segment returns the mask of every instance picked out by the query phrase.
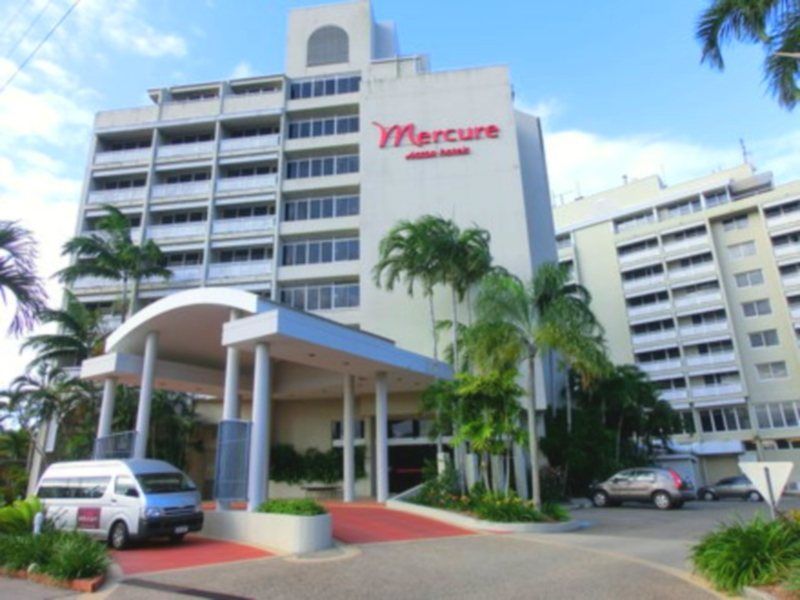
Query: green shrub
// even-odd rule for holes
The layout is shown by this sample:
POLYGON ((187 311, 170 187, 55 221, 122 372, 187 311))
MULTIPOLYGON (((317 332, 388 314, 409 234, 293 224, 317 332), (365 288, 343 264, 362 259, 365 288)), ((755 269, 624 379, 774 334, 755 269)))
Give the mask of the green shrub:
POLYGON ((29 533, 9 535, 0 535, 0 561, 4 567, 10 570, 26 570, 32 565, 36 565, 40 568, 49 561, 58 534, 44 534, 36 536, 29 533))
POLYGON ((272 499, 264 502, 257 507, 257 512, 282 514, 302 516, 312 516, 324 514, 327 512, 325 508, 317 502, 311 499, 272 499))
POLYGON ((433 467, 428 463, 424 468, 424 473, 425 481, 417 494, 411 501, 428 506, 446 508, 451 507, 458 499, 458 476, 452 464, 448 462, 444 470, 441 474, 437 474, 435 464, 433 467))
POLYGON ((104 573, 109 563, 107 551, 103 544, 80 532, 59 533, 55 542, 51 547, 51 554, 49 558, 42 566, 43 571, 54 578, 67 580, 93 577, 104 573))
MULTIPOLYGON (((290 444, 278 444, 272 447, 270 455, 270 475, 272 480, 292 484, 308 482, 334 483, 343 480, 343 452, 341 448, 333 448, 324 452, 314 448, 307 449, 304 453, 300 453, 290 444)), ((360 479, 366 477, 365 463, 365 448, 361 446, 355 448, 356 478, 360 479)))
POLYGON ((31 497, 24 500, 16 500, 10 505, 0 508, 0 534, 19 534, 32 532, 33 520, 36 513, 43 511, 42 502, 37 498, 31 497))
POLYGON ((692 551, 692 558, 695 568, 719 589, 729 592, 738 592, 742 587, 773 584, 788 575, 790 568, 800 560, 800 526, 787 520, 766 521, 758 514, 753 520, 724 525, 702 538, 692 551))
POLYGON ((570 520, 571 516, 568 509, 562 504, 554 502, 544 502, 541 507, 541 511, 544 516, 549 519, 556 522, 562 522, 570 520))
POLYGON ((481 520, 497 522, 540 522, 545 520, 544 515, 533 507, 532 503, 521 499, 513 494, 499 494, 489 493, 479 497, 471 499, 471 511, 481 520))

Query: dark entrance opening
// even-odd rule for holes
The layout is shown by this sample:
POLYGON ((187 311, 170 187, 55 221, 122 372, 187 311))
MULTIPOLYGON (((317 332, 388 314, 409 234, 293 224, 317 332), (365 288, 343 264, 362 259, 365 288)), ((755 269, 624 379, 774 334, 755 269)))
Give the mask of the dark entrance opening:
POLYGON ((405 445, 389 446, 389 493, 394 494, 400 493, 422 482, 422 473, 424 464, 429 461, 435 463, 436 457, 436 444, 426 444, 416 445, 405 445))

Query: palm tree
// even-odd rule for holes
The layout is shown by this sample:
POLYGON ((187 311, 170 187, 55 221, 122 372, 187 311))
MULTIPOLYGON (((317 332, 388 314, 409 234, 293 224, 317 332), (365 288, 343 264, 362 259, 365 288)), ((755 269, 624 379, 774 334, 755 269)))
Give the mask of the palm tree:
POLYGON ((29 369, 45 361, 55 361, 62 365, 80 365, 85 359, 100 353, 105 335, 101 323, 101 315, 96 311, 90 310, 85 304, 81 303, 73 293, 66 289, 64 309, 60 310, 47 309, 42 312, 40 318, 43 323, 51 323, 58 326, 58 333, 34 335, 28 338, 22 346, 22 349, 34 349, 38 354, 30 364, 29 369))
POLYGON ((22 427, 30 430, 54 418, 60 419, 65 415, 77 404, 85 400, 90 392, 88 384, 70 376, 61 367, 49 362, 42 362, 32 369, 14 379, 7 390, 0 392, 0 396, 7 399, 5 410, 13 414, 22 427))
POLYGON ((0 221, 0 297, 7 304, 7 293, 13 295, 16 301, 16 311, 9 328, 10 333, 17 335, 32 327, 36 320, 39 312, 45 307, 46 295, 42 282, 37 276, 35 270, 35 262, 37 255, 36 244, 29 231, 10 221, 0 221))
POLYGON ((544 263, 538 267, 531 282, 527 285, 517 278, 506 274, 492 274, 485 279, 479 291, 476 304, 477 319, 476 326, 486 332, 486 336, 477 336, 470 351, 489 368, 525 362, 528 370, 527 410, 532 496, 535 506, 541 504, 535 388, 536 363, 543 353, 554 351, 580 364, 585 364, 602 353, 598 347, 599 339, 592 325, 596 323, 588 304, 589 296, 585 289, 567 281, 563 268, 554 263, 544 263))
POLYGON ((103 205, 106 215, 98 220, 96 233, 74 237, 63 246, 62 254, 74 256, 75 262, 57 273, 62 282, 71 284, 82 277, 99 277, 122 282, 122 301, 121 316, 123 320, 135 310, 135 298, 129 300, 129 287, 132 283, 134 290, 142 279, 158 277, 168 279, 173 274, 166 266, 166 258, 156 243, 150 240, 138 245, 132 241, 130 223, 125 215, 113 205, 103 205))
POLYGON ((710 5, 701 15, 697 23, 696 36, 702 45, 702 61, 721 71, 725 66, 721 49, 722 45, 732 40, 747 43, 761 44, 767 54, 763 68, 765 80, 771 92, 777 97, 779 104, 790 110, 795 107, 800 96, 797 80, 800 68, 800 2, 796 0, 712 0, 710 5))

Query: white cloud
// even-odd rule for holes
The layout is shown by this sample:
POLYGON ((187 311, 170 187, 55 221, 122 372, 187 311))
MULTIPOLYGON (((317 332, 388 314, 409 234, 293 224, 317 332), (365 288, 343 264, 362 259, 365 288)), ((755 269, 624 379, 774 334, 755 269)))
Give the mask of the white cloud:
POLYGON ((240 61, 235 67, 232 72, 230 76, 231 79, 236 79, 252 77, 257 74, 255 70, 249 62, 245 61, 240 61))

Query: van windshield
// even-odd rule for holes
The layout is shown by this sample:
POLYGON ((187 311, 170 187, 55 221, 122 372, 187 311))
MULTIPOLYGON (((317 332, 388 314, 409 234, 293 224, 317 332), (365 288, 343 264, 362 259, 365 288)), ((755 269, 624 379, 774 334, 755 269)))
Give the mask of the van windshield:
POLYGON ((196 486, 188 477, 181 473, 149 473, 137 475, 137 479, 142 489, 145 494, 155 494, 170 493, 190 491, 196 491, 196 486))

